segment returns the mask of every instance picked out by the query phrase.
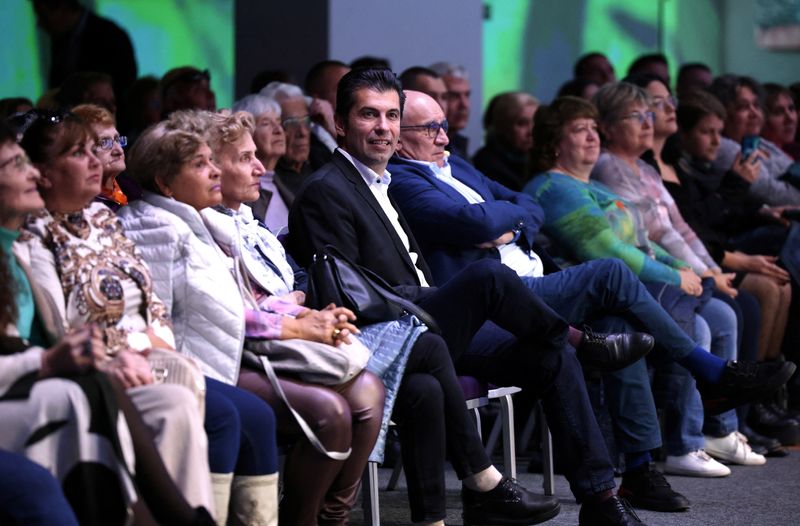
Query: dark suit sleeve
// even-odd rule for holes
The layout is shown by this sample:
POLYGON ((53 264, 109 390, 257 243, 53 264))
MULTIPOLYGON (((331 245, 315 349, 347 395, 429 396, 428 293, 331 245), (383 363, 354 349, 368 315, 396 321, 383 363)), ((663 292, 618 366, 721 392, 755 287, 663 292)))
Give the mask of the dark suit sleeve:
POLYGON ((287 246, 290 253, 301 266, 309 267, 314 255, 327 245, 334 245, 347 259, 360 264, 359 245, 351 212, 347 203, 336 197, 341 192, 322 177, 309 183, 295 200, 291 208, 289 218, 289 234, 287 246))

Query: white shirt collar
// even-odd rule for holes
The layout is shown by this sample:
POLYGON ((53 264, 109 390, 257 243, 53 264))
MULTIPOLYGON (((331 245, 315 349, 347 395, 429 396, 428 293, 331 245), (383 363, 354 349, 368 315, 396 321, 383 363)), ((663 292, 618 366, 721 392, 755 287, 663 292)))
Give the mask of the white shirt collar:
POLYGON ((439 166, 436 162, 423 161, 407 158, 402 158, 408 161, 425 167, 430 169, 434 174, 434 175, 447 177, 452 178, 451 166, 448 161, 447 157, 445 157, 443 166, 439 166))
POLYGON ((381 185, 388 187, 391 181, 391 173, 384 169, 383 175, 379 175, 373 170, 341 148, 336 149, 347 159, 351 162, 367 184, 368 186, 381 185))

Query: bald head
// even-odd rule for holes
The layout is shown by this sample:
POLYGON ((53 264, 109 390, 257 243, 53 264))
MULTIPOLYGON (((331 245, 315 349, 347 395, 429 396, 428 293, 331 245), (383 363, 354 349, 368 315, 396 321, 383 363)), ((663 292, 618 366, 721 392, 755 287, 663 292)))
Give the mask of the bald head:
POLYGON ((412 90, 403 90, 407 97, 402 120, 402 125, 407 125, 424 124, 430 121, 431 119, 440 120, 439 116, 444 117, 442 108, 434 98, 424 92, 412 90))
POLYGON ((445 163, 445 147, 449 142, 446 131, 442 126, 445 121, 444 111, 437 101, 427 94, 417 91, 405 90, 406 100, 402 119, 400 140, 397 152, 402 157, 419 161, 434 162, 441 166, 445 163))

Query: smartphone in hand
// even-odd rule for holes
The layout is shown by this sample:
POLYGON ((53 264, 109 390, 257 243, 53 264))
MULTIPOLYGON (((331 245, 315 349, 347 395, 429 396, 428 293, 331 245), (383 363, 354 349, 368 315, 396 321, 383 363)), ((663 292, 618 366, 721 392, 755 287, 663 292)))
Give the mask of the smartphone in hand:
POLYGON ((760 142, 760 136, 754 135, 750 135, 743 137, 741 145, 741 159, 744 160, 750 158, 753 153, 755 153, 759 146, 760 142))

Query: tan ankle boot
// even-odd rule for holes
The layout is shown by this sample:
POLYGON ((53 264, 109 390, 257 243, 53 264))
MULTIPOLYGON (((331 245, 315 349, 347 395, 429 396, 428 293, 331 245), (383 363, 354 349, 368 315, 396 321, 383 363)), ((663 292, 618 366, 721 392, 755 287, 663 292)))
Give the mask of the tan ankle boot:
POLYGON ((214 504, 216 509, 215 518, 218 526, 225 526, 227 522, 229 504, 231 493, 231 486, 233 478, 233 473, 211 473, 212 485, 214 497, 214 504))
POLYGON ((251 476, 234 476, 231 493, 231 515, 230 523, 235 526, 278 526, 278 473, 269 475, 251 476))

